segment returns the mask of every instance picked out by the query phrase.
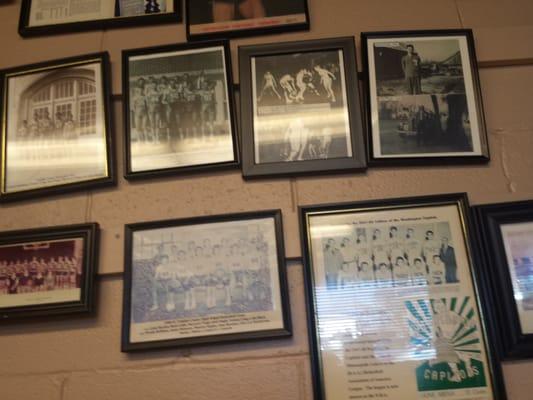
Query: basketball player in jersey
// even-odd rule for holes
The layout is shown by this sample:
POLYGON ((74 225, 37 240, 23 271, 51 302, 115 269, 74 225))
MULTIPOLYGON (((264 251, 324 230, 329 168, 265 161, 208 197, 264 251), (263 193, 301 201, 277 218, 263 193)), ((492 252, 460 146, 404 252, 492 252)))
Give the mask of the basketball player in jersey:
POLYGON ((357 267, 355 246, 351 242, 350 237, 344 237, 341 242, 339 249, 343 260, 343 264, 339 273, 339 279, 338 283, 339 287, 350 286, 354 282, 356 275, 356 271, 357 267))
POLYGON ((411 282, 410 269, 404 258, 399 255, 396 259, 392 269, 393 277, 394 282, 395 286, 403 287, 404 286, 409 286, 411 282))
POLYGON ((283 90, 286 103, 287 104, 292 104, 294 101, 297 95, 297 90, 295 84, 295 79, 290 74, 286 74, 281 77, 281 78, 279 82, 281 87, 283 90))
POLYGON ((375 229, 373 233, 372 241, 371 246, 374 264, 376 266, 380 266, 380 264, 385 263, 386 265, 390 265, 390 262, 387 250, 387 246, 381 235, 380 229, 375 229))
POLYGON ((163 133, 161 138, 169 142, 170 138, 170 126, 172 109, 171 102, 171 89, 170 84, 166 76, 162 76, 157 86, 157 91, 160 97, 160 105, 157 111, 157 116, 159 130, 160 128, 163 133))
POLYGON ((445 265, 441 260, 438 254, 434 254, 432 258, 428 264, 429 278, 430 284, 436 285, 445 284, 445 265))
POLYGON ((318 95, 318 93, 312 83, 312 74, 309 70, 305 69, 301 69, 296 76, 296 84, 298 88, 298 93, 295 99, 304 102, 304 95, 307 90, 311 90, 318 95))
POLYGON ((141 142, 145 142, 147 140, 146 131, 145 133, 147 118, 147 113, 148 113, 146 100, 143 92, 143 88, 138 84, 133 86, 131 92, 131 106, 133 114, 133 118, 137 137, 141 142))
POLYGON ((205 81, 202 88, 201 92, 201 97, 202 101, 201 105, 202 131, 202 136, 204 140, 208 137, 212 138, 214 135, 214 126, 216 110, 215 89, 216 82, 211 82, 205 81))
POLYGON ((406 234, 403 245, 405 250, 405 255, 409 264, 412 266, 415 259, 422 257, 422 245, 419 240, 414 237, 414 228, 407 228, 406 234))
POLYGON ((258 102, 261 102, 264 95, 270 92, 272 94, 276 95, 276 97, 281 101, 281 97, 277 90, 277 84, 273 74, 269 71, 268 71, 264 74, 263 81, 263 87, 260 94, 258 98, 258 102))
POLYGON ((294 118, 289 124, 284 136, 284 143, 288 144, 288 155, 286 161, 299 161, 304 159, 304 152, 306 149, 308 142, 309 130, 305 126, 303 122, 302 118, 294 118))
POLYGON ((331 72, 317 64, 314 68, 315 72, 320 76, 320 81, 322 85, 326 92, 328 100, 333 103, 336 102, 336 98, 332 88, 333 81, 336 80, 335 75, 331 72))
POLYGON ((364 282, 368 283, 376 281, 375 280, 375 278, 374 269, 371 263, 366 261, 363 261, 359 262, 357 278, 359 282, 364 282))
POLYGON ((148 125, 152 141, 159 141, 158 118, 158 112, 160 104, 160 97, 157 91, 157 83, 156 79, 152 76, 150 76, 145 86, 144 94, 146 99, 147 107, 147 113, 148 125))
POLYGON ((440 245, 439 241, 434 238, 434 234, 432 230, 426 231, 426 235, 425 239, 423 243, 423 253, 427 264, 429 265, 434 255, 439 255, 440 251, 440 245))
POLYGON ((395 264, 399 256, 405 261, 404 256, 405 258, 405 250, 403 244, 403 240, 399 237, 398 232, 398 228, 395 226, 391 226, 389 229, 389 237, 387 240, 387 250, 389 258, 391 264, 395 264))
POLYGON ((169 262, 169 257, 164 254, 159 256, 159 263, 155 270, 154 279, 152 286, 152 300, 153 304, 151 310, 152 311, 158 310, 160 306, 159 301, 159 293, 160 291, 164 293, 166 311, 174 311, 175 307, 173 303, 173 298, 169 290, 169 283, 173 277, 174 273, 169 262))
POLYGON ((410 264, 412 281, 414 285, 428 285, 428 273, 426 265, 421 257, 418 257, 413 260, 411 266, 410 264))
POLYGON ((375 274, 376 282, 379 287, 388 287, 392 286, 392 273, 388 263, 384 262, 380 262, 382 263, 376 265, 375 270, 375 274))

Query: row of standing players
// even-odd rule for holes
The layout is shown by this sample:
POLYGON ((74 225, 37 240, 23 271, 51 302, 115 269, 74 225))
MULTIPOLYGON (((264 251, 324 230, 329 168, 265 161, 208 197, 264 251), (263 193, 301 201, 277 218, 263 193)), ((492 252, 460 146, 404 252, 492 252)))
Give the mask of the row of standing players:
POLYGON ((365 235, 360 235, 353 241, 351 237, 343 237, 338 244, 335 238, 326 239, 323 249, 326 273, 326 283, 328 288, 335 288, 349 286, 357 282, 376 282, 383 286, 436 285, 458 282, 457 273, 457 265, 454 248, 449 245, 449 237, 443 236, 437 241, 432 230, 426 231, 424 240, 420 241, 414 237, 414 229, 408 228, 404 239, 397 236, 397 227, 390 227, 388 239, 381 239, 381 230, 375 229, 372 235, 372 240, 368 243, 365 235))
POLYGON ((5 294, 16 294, 79 288, 81 281, 81 265, 76 257, 67 257, 59 256, 59 258, 51 257, 47 259, 34 257, 30 260, 0 261, 0 295, 5 294))

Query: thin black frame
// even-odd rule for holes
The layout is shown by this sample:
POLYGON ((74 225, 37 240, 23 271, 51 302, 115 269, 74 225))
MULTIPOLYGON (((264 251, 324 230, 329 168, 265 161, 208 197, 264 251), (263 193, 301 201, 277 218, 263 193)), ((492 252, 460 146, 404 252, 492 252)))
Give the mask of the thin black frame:
POLYGON ((83 269, 81 280, 81 293, 79 301, 35 305, 5 308, 0 308, 0 321, 8 322, 12 320, 24 318, 33 318, 69 314, 84 314, 93 312, 95 304, 95 279, 98 268, 99 250, 99 225, 95 223, 49 227, 43 228, 0 232, 0 245, 11 245, 54 240, 83 238, 84 244, 83 269))
POLYGON ((407 166, 430 165, 453 165, 486 163, 490 161, 490 153, 484 111, 473 32, 469 29, 444 29, 442 30, 421 30, 366 32, 361 32, 361 44, 362 48, 365 103, 367 119, 367 154, 369 166, 407 166), (477 118, 479 123, 479 136, 482 155, 443 156, 436 152, 434 156, 414 157, 375 157, 373 146, 372 107, 371 102, 368 49, 368 39, 422 37, 427 37, 465 36, 467 42, 472 80, 474 91, 473 95, 476 103, 477 118))
POLYGON ((116 185, 116 177, 114 139, 114 132, 112 128, 113 111, 111 105, 111 83, 109 53, 105 52, 97 53, 48 61, 34 64, 21 66, 0 70, 0 92, 1 98, 0 105, 1 137, 2 153, 0 157, 2 164, 0 180, 0 202, 8 202, 21 200, 34 199, 39 196, 56 195, 66 193, 116 185), (49 70, 65 68, 72 64, 77 65, 91 64, 92 63, 99 63, 101 68, 103 118, 102 122, 105 128, 106 162, 107 176, 99 178, 68 183, 14 192, 5 192, 4 187, 7 171, 5 152, 6 152, 7 121, 7 110, 9 101, 8 97, 7 78, 10 74, 25 72, 31 73, 40 70, 49 70))
POLYGON ((235 119, 235 100, 233 90, 233 82, 232 73, 231 54, 228 41, 211 41, 209 42, 187 43, 123 50, 122 53, 122 80, 123 102, 123 114, 125 131, 124 140, 124 177, 129 180, 158 177, 156 176, 168 176, 186 173, 236 168, 240 167, 239 148, 237 125, 235 119), (129 58, 135 56, 180 51, 200 49, 223 47, 226 73, 226 79, 230 124, 232 131, 232 139, 234 160, 230 161, 185 166, 173 167, 161 169, 138 171, 134 172, 131 168, 131 153, 130 144, 131 140, 130 115, 129 58))
POLYGON ((174 3, 174 11, 170 13, 149 14, 129 17, 118 17, 85 21, 62 23, 29 27, 29 23, 31 4, 32 0, 23 0, 19 20, 18 33, 23 37, 30 37, 70 33, 83 31, 102 30, 113 28, 118 28, 162 24, 181 23, 183 20, 182 13, 182 0, 172 0, 174 3))
POLYGON ((502 225, 533 222, 533 201, 521 201, 517 202, 488 204, 472 207, 480 239, 479 244, 484 257, 484 263, 487 269, 487 275, 491 285, 492 297, 499 300, 493 302, 493 306, 496 311, 497 317, 493 322, 500 335, 499 348, 500 357, 504 360, 524 359, 533 357, 533 334, 523 334, 516 303, 514 299, 514 290, 509 270, 508 259, 501 230, 502 225))
POLYGON ((336 38, 306 41, 244 46, 239 47, 240 92, 241 112, 241 129, 243 177, 248 178, 330 173, 357 171, 366 171, 365 142, 362 112, 362 103, 359 91, 355 45, 354 37, 341 37, 336 38), (347 103, 344 107, 348 110, 352 157, 297 161, 264 163, 256 164, 254 155, 255 151, 254 141, 252 73, 251 68, 251 58, 256 57, 282 55, 297 53, 321 52, 322 51, 343 51, 347 103))
POLYGON ((310 29, 310 21, 308 0, 304 0, 304 11, 306 18, 306 22, 302 23, 288 24, 268 27, 264 27, 244 29, 222 31, 218 31, 210 33, 195 34, 191 34, 190 29, 190 2, 195 0, 184 0, 185 4, 186 24, 186 33, 188 41, 218 39, 228 39, 232 38, 254 36, 290 32, 308 30, 310 29))
POLYGON ((494 325, 489 322, 493 317, 490 298, 491 294, 484 276, 478 252, 470 243, 475 243, 477 238, 472 236, 475 232, 471 223, 469 215, 470 211, 467 193, 453 193, 447 194, 364 201, 349 203, 339 203, 319 205, 299 206, 299 215, 304 276, 304 282, 307 312, 308 333, 310 349, 311 369, 313 379, 313 395, 315 400, 330 400, 325 397, 320 351, 318 347, 319 335, 317 328, 314 288, 314 281, 312 269, 312 258, 308 241, 309 233, 307 220, 309 215, 319 213, 332 213, 337 214, 357 209, 362 210, 366 213, 373 211, 380 211, 390 209, 406 209, 419 207, 453 205, 457 206, 458 215, 462 225, 463 238, 469 263, 480 323, 485 345, 488 368, 491 378, 493 393, 495 400, 506 400, 506 394, 501 365, 498 361, 497 354, 497 334, 494 330, 494 325))
POLYGON ((125 225, 123 310, 122 323, 121 352, 128 352, 199 345, 207 345, 245 341, 283 338, 292 336, 292 327, 285 255, 283 236, 282 215, 280 210, 267 210, 261 211, 209 216, 203 216, 179 219, 137 223, 125 225), (211 223, 241 221, 259 219, 270 218, 274 221, 280 295, 279 303, 281 307, 283 325, 281 329, 224 334, 194 337, 182 339, 175 339, 134 343, 130 339, 132 280, 132 270, 133 234, 137 231, 211 223))

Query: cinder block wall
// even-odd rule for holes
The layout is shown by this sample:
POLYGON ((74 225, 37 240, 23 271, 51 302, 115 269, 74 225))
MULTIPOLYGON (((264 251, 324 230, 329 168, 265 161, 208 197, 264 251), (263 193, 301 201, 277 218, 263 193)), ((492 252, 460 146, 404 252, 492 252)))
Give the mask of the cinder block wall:
MULTIPOLYGON (((36 323, 0 324, 0 399, 5 400, 92 400, 96 399, 129 400, 143 399, 218 400, 298 400, 311 399, 311 383, 301 265, 289 264, 288 269, 294 330, 293 339, 153 352, 137 355, 123 355, 119 349, 120 338, 123 255, 123 224, 132 222, 263 209, 281 208, 283 212, 287 257, 300 256, 297 214, 297 205, 466 191, 472 204, 533 199, 533 44, 533 1, 524 0, 309 0, 312 30, 308 32, 232 40, 233 65, 237 81, 237 47, 244 44, 285 41, 349 35, 358 36, 361 31, 381 30, 453 28, 467 27, 474 29, 478 57, 481 63, 480 75, 492 157, 491 164, 482 166, 370 169, 366 174, 329 176, 244 182, 237 171, 129 183, 120 178, 117 188, 75 194, 0 207, 0 230, 4 230, 95 221, 101 223, 102 235, 99 276, 98 314, 94 317, 54 320, 36 323), (523 66, 510 66, 518 60, 524 60, 523 66)), ((21 1, 0 1, 0 68, 104 50, 111 53, 114 95, 121 92, 120 50, 124 49, 186 41, 184 25, 113 30, 29 39, 21 39, 16 32, 21 1)), ((505 381, 510 400, 530 400, 533 392, 532 361, 504 364, 505 381)), ((119 177, 122 173, 122 140, 123 134, 121 101, 114 102, 118 151, 119 177)))

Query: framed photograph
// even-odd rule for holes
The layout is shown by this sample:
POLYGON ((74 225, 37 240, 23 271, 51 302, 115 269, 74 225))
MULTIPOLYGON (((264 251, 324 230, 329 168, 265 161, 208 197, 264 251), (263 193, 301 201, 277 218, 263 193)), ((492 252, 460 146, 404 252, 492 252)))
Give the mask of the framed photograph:
POLYGON ((353 170, 364 170, 366 166, 361 110, 356 71, 355 48, 353 37, 239 47, 242 146, 243 150, 243 174, 245 178, 262 176, 285 175, 353 170))
POLYGON ((132 224, 125 227, 125 278, 122 344, 122 351, 130 351, 244 340, 283 337, 292 335, 282 232, 281 210, 249 213, 132 224))
POLYGON ((33 198, 39 195, 55 194, 115 184, 111 123, 109 67, 109 57, 106 52, 12 68, 0 71, 0 89, 3 100, 1 112, 2 118, 2 158, 0 201, 8 201, 33 198))
POLYGON ((182 21, 182 5, 181 0, 108 0, 104 1, 84 0, 22 0, 21 12, 19 22, 19 34, 24 37, 37 36, 94 30, 101 30, 111 28, 167 23, 178 23, 182 21))
POLYGON ((307 0, 185 0, 187 19, 187 40, 221 38, 225 38, 284 32, 309 29, 309 14, 307 0))
POLYGON ((235 124, 231 59, 228 42, 209 42, 209 44, 185 44, 123 51, 123 86, 124 100, 126 168, 125 178, 129 179, 150 177, 157 175, 235 167, 239 166, 238 142, 235 124))
POLYGON ((75 313, 87 313, 92 311, 95 274, 97 270, 99 230, 98 223, 4 232, 0 233, 0 320, 7 321, 13 319, 75 313))
POLYGON ((489 277, 491 278, 493 297, 499 300, 493 302, 493 307, 497 310, 499 318, 494 322, 501 331, 501 355, 503 359, 510 359, 529 358, 533 357, 533 201, 481 205, 474 207, 477 223, 482 239, 480 243, 483 248, 489 277))
POLYGON ((308 304, 308 318, 315 396, 316 400, 347 399, 356 395, 360 398, 425 399, 442 398, 468 400, 502 399, 505 395, 500 367, 494 361, 492 344, 487 338, 481 302, 486 293, 477 292, 479 278, 469 246, 467 194, 445 195, 304 207, 300 209, 304 263, 304 274, 308 304))
POLYGON ((437 30, 431 31, 387 32, 369 32, 361 34, 366 73, 367 95, 369 163, 376 165, 402 165, 488 162, 490 158, 472 30, 437 30))

